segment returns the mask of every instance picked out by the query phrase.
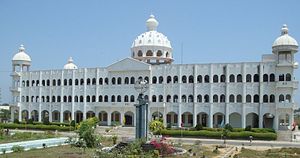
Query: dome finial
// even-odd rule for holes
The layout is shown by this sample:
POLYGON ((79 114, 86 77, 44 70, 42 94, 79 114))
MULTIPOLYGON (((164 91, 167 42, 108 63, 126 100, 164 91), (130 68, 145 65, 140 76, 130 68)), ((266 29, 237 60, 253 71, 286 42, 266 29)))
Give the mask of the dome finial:
POLYGON ((22 43, 19 48, 19 52, 24 52, 25 50, 24 45, 22 43))
POLYGON ((288 33, 288 28, 286 24, 283 24, 281 31, 281 35, 289 34, 288 33))
POLYGON ((72 57, 69 57, 68 62, 69 63, 73 63, 73 61, 72 57))
POLYGON ((148 31, 155 31, 159 23, 158 22, 155 18, 155 17, 152 13, 149 18, 146 22, 146 24, 148 31))

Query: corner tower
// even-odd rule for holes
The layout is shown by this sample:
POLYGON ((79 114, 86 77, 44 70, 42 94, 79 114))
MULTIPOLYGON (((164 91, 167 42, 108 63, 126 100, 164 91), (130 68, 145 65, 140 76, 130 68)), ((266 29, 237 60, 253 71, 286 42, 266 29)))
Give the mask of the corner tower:
POLYGON ((151 64, 171 64, 173 61, 171 44, 167 37, 161 33, 157 31, 158 22, 153 15, 150 15, 150 18, 146 21, 147 31, 148 32, 143 33, 136 38, 133 42, 131 49, 132 54, 132 58, 151 64))

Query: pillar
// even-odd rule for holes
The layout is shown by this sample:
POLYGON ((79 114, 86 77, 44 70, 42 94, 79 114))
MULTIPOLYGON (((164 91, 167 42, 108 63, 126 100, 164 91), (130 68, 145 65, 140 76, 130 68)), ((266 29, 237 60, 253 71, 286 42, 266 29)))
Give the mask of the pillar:
POLYGON ((110 126, 111 124, 111 113, 109 112, 107 112, 107 125, 110 126))

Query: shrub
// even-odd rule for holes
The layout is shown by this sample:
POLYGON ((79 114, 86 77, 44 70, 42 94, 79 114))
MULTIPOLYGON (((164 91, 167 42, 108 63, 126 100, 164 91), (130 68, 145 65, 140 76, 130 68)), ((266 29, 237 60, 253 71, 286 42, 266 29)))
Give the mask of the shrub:
POLYGON ((198 131, 203 129, 203 126, 201 124, 197 124, 195 127, 196 130, 198 131))
POLYGON ((20 152, 24 151, 25 148, 23 146, 15 145, 10 149, 14 152, 20 152))
POLYGON ((224 129, 229 131, 232 132, 233 131, 233 127, 229 124, 225 124, 224 129))
POLYGON ((10 129, 26 129, 43 130, 50 130, 67 131, 74 130, 74 127, 66 127, 54 125, 40 125, 24 124, 14 124, 12 123, 8 124, 0 123, 0 127, 10 129))
POLYGON ((29 119, 25 122, 28 124, 33 124, 33 119, 29 119))
POLYGON ((13 122, 14 123, 19 124, 20 123, 18 119, 15 118, 13 122))
POLYGON ((70 123, 71 126, 74 127, 76 126, 76 124, 75 120, 72 120, 70 123))
POLYGON ((49 119, 48 117, 47 117, 43 119, 43 124, 45 125, 49 125, 50 124, 49 119))
POLYGON ((251 131, 251 126, 250 125, 246 127, 245 130, 246 131, 251 131))
POLYGON ((112 138, 112 139, 114 146, 117 142, 118 136, 117 135, 113 135, 112 138))
POLYGON ((163 131, 164 127, 164 126, 162 122, 158 120, 154 120, 149 123, 149 128, 151 132, 160 134, 161 132, 162 129, 163 131))

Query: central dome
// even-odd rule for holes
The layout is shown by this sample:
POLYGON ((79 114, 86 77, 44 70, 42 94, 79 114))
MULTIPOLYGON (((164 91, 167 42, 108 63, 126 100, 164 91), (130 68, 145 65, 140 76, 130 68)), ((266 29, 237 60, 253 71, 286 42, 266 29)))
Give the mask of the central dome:
POLYGON ((173 60, 172 55, 172 49, 171 44, 167 37, 163 34, 159 32, 156 31, 157 27, 159 23, 158 22, 153 15, 150 15, 150 17, 146 22, 147 29, 148 31, 139 35, 133 42, 131 49, 132 53, 132 58, 152 64, 157 64, 172 63, 173 60))

